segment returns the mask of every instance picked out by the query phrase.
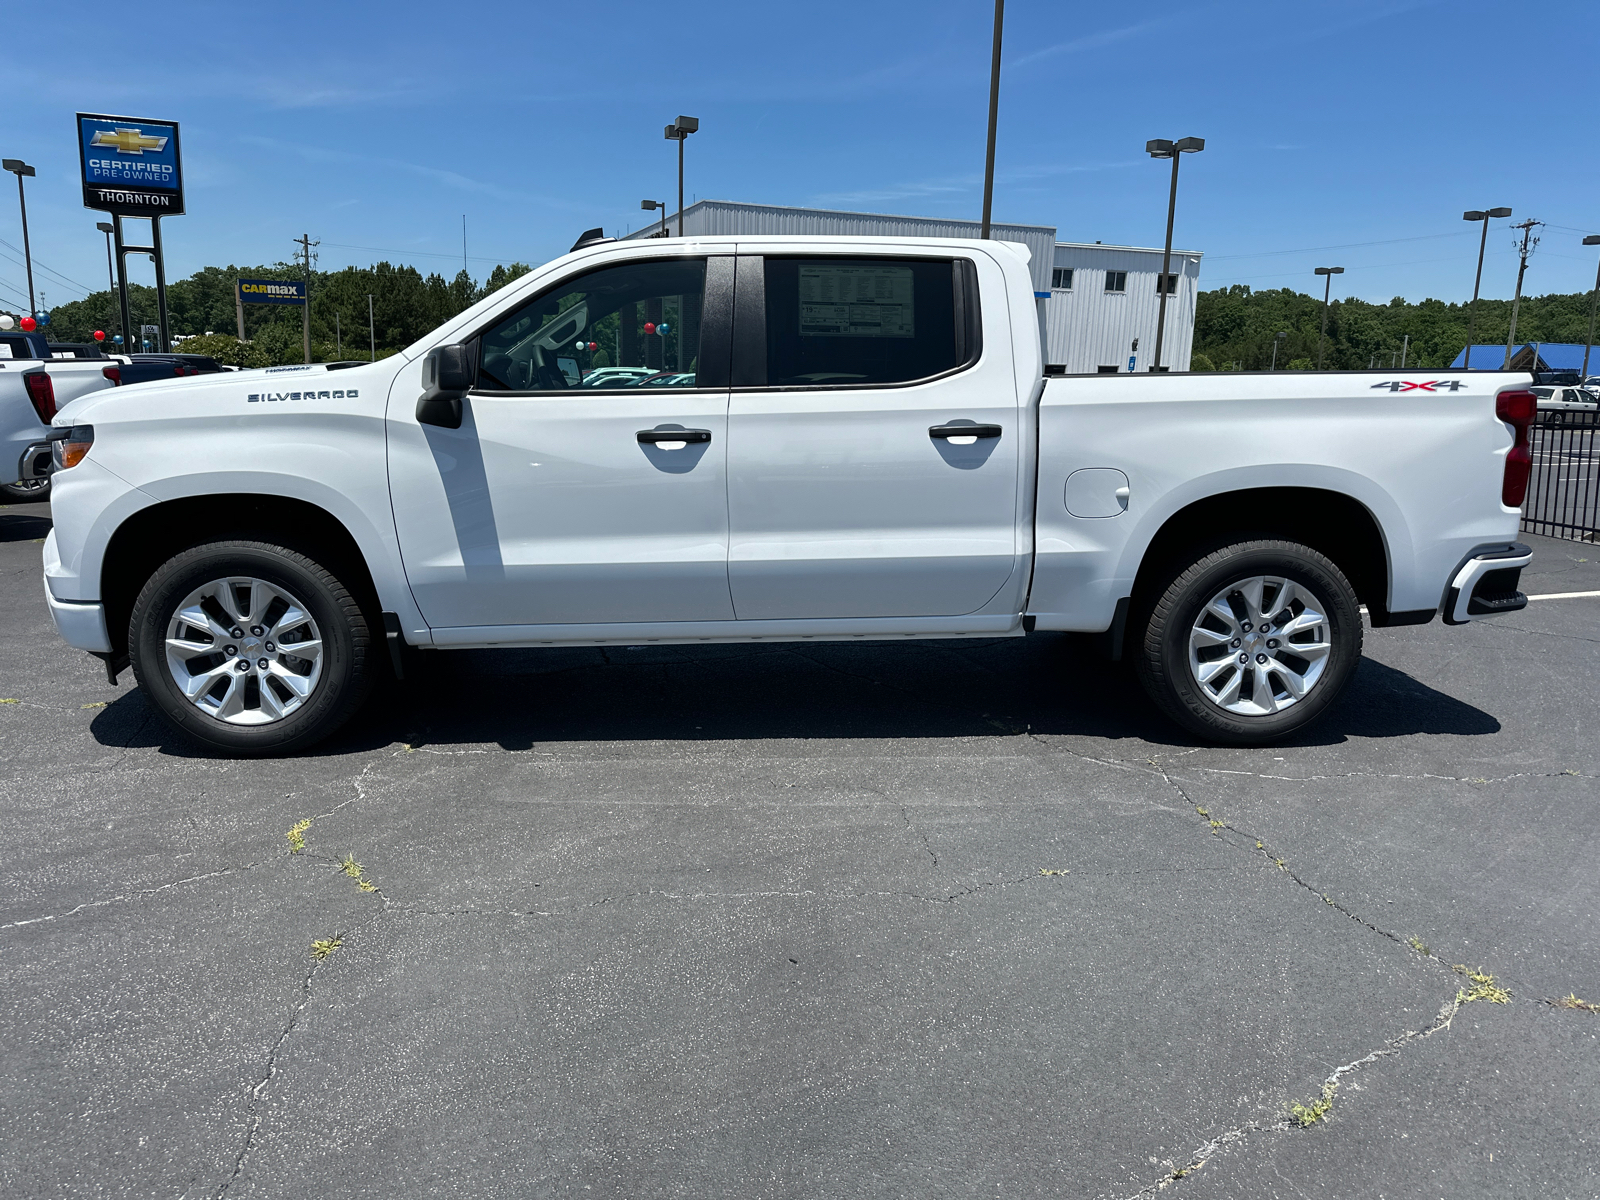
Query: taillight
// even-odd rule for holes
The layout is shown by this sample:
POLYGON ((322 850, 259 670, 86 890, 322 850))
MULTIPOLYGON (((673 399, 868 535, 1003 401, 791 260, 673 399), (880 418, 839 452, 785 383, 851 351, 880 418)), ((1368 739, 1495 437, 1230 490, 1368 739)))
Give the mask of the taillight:
POLYGON ((30 400, 41 422, 48 424, 52 421, 57 410, 51 377, 42 371, 35 371, 23 374, 24 385, 30 400))
POLYGON ((1527 389, 1500 392, 1496 398, 1496 415, 1503 421, 1512 426, 1515 440, 1506 457, 1502 487, 1502 502, 1506 507, 1520 508, 1525 498, 1532 464, 1529 442, 1529 430, 1537 415, 1537 396, 1527 389))
POLYGON ((111 381, 113 385, 120 386, 121 382, 120 368, 116 366, 102 368, 102 375, 107 379, 111 381))

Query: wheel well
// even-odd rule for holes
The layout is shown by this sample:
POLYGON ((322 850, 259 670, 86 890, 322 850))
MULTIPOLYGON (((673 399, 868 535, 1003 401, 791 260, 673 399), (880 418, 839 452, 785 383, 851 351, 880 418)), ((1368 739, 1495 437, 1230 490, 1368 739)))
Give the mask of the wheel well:
POLYGON ((1347 495, 1322 489, 1277 487, 1244 490, 1203 498, 1172 515, 1157 533, 1144 555, 1135 581, 1132 606, 1136 612, 1154 602, 1157 589, 1196 558, 1221 546, 1249 538, 1270 537, 1298 542, 1321 552, 1341 568, 1377 625, 1387 619, 1388 559, 1379 525, 1364 505, 1347 495))
POLYGON ((309 502, 286 497, 246 493, 193 496, 160 503, 136 512, 113 533, 103 560, 100 591, 114 656, 126 653, 128 621, 141 588, 160 565, 185 549, 208 542, 233 539, 261 540, 301 552, 335 570, 374 623, 378 622, 380 605, 365 557, 345 526, 329 512, 309 502))

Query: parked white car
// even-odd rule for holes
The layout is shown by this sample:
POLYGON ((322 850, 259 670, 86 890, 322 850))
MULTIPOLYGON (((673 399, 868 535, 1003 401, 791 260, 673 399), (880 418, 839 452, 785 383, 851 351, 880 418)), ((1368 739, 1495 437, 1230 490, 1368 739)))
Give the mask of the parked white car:
POLYGON ((1364 602, 1374 626, 1466 621, 1524 607, 1517 579, 1531 552, 1516 542, 1536 403, 1526 374, 1466 372, 1131 375, 1045 377, 1027 249, 1005 242, 927 238, 717 237, 605 244, 595 230, 570 253, 504 287, 403 352, 373 364, 273 368, 112 390, 78 400, 56 416, 55 528, 43 547, 49 610, 68 644, 104 658, 112 675, 129 662, 155 711, 202 743, 238 755, 293 751, 327 735, 355 710, 380 674, 402 674, 411 648, 1002 637, 1052 630, 1100 634, 1111 655, 1132 657, 1153 700, 1176 721, 1209 742, 1256 745, 1285 737, 1327 711, 1361 658, 1364 602), (646 312, 677 334, 658 345, 676 386, 573 388, 552 357, 582 334, 623 366, 642 351, 646 312))
POLYGON ((1541 385, 1530 388, 1537 399, 1537 407, 1539 411, 1585 410, 1594 412, 1600 402, 1600 397, 1584 388, 1573 386, 1549 386, 1541 385))
POLYGON ((114 359, 77 359, 52 350, 44 335, 36 332, 0 331, 0 497, 41 499, 49 493, 50 425, 59 408, 87 392, 114 387, 114 380, 104 374, 105 368, 118 365, 114 359))

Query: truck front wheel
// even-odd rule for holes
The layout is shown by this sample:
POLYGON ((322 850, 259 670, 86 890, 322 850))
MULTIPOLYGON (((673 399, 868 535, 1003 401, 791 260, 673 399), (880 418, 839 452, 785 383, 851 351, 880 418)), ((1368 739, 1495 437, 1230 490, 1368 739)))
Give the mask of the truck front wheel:
POLYGON ((130 663, 147 698, 170 724, 206 746, 241 756, 283 753, 302 749, 332 733, 357 709, 368 691, 370 631, 362 610, 343 583, 325 567, 297 551, 261 542, 225 541, 192 547, 167 561, 146 582, 134 606, 129 627, 130 663))
POLYGON ((1357 598, 1347 578, 1329 558, 1303 545, 1279 540, 1252 540, 1225 546, 1201 557, 1171 578, 1150 612, 1137 662, 1142 683, 1161 708, 1179 724, 1208 741, 1234 745, 1265 745, 1281 740, 1320 717, 1348 682, 1361 656, 1363 631, 1357 598))

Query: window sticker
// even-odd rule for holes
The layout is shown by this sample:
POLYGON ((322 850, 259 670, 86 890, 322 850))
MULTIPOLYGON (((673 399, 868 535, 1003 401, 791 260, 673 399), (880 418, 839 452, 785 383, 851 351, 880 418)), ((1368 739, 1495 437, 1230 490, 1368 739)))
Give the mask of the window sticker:
POLYGON ((801 337, 875 337, 914 338, 914 273, 910 267, 862 267, 827 265, 802 265, 799 269, 799 333, 801 337))
POLYGON ((12 346, 7 342, 0 341, 0 358, 10 359, 13 358, 12 346))

